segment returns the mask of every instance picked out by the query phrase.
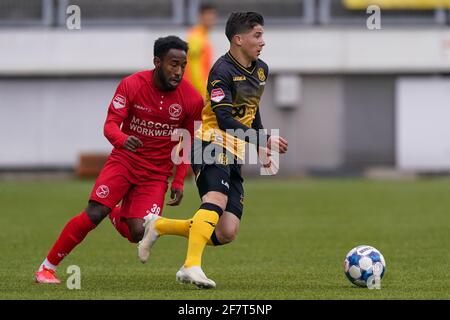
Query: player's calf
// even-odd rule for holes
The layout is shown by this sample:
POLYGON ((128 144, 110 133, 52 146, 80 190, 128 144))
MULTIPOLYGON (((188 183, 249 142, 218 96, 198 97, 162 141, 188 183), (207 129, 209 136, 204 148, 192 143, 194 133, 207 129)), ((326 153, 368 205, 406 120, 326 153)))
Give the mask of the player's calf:
POLYGON ((217 242, 215 245, 222 245, 230 243, 235 240, 239 230, 240 223, 240 219, 234 214, 230 212, 226 211, 222 215, 219 220, 213 234, 217 242))
POLYGON ((137 243, 143 239, 145 231, 144 224, 145 220, 140 218, 129 218, 131 219, 127 219, 127 222, 131 237, 132 238, 134 243, 137 243))

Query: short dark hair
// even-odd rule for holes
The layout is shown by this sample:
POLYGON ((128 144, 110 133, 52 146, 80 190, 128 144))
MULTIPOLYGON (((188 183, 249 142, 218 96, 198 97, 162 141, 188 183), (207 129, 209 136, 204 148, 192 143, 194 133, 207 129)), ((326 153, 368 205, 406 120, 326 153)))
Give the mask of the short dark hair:
POLYGON ((200 5, 199 10, 200 13, 202 13, 209 10, 217 10, 216 6, 214 4, 206 2, 202 2, 200 5))
POLYGON ((184 41, 178 37, 176 36, 171 35, 166 37, 161 37, 156 40, 154 44, 154 57, 158 57, 161 59, 163 59, 170 49, 177 49, 185 51, 187 54, 188 50, 188 44, 184 41))
POLYGON ((227 37, 230 42, 234 35, 242 33, 248 31, 252 29, 257 25, 264 26, 264 19, 262 15, 258 13, 254 12, 233 12, 229 17, 226 24, 225 33, 227 37))

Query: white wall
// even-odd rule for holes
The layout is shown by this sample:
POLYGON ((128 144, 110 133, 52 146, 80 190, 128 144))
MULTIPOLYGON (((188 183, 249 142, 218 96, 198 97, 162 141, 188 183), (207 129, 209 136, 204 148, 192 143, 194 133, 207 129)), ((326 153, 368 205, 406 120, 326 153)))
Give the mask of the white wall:
MULTIPOLYGON (((108 151, 112 148, 101 133, 106 113, 106 108, 122 75, 151 67, 153 43, 158 36, 173 34, 184 36, 185 29, 89 29, 78 31, 55 29, 0 29, 0 102, 0 135, 4 138, 0 144, 0 167, 19 166, 74 166, 80 151, 108 151), (110 78, 98 78, 99 75, 110 75, 110 78)), ((266 45, 262 58, 269 64, 272 75, 285 72, 303 75, 302 100, 294 111, 284 112, 274 107, 273 77, 269 79, 268 87, 263 99, 265 124, 269 128, 279 128, 292 141, 290 154, 283 160, 289 169, 315 168, 334 169, 346 161, 343 151, 345 144, 343 111, 346 101, 340 74, 362 73, 369 78, 371 73, 392 74, 450 72, 450 31, 445 29, 405 30, 398 29, 375 31, 348 29, 280 29, 267 26, 265 35, 266 45)), ((447 83, 426 77, 416 80, 401 79, 398 84, 396 150, 397 165, 401 168, 428 169, 450 169, 450 146, 446 142, 450 132, 444 125, 450 114, 447 109, 449 99, 447 83)), ((228 44, 222 30, 215 30, 212 35, 217 56, 225 52, 228 44)))
POLYGON ((449 123, 450 115, 450 80, 430 77, 404 77, 398 79, 396 89, 397 108, 396 117, 396 136, 397 166, 402 169, 413 170, 450 170, 450 127, 449 123))
POLYGON ((107 108, 120 79, 94 79, 63 79, 59 80, 49 79, 29 79, 27 80, 0 80, 0 135, 2 139, 0 146, 0 167, 71 166, 75 165, 80 152, 102 151, 109 152, 112 148, 103 135, 103 124, 106 118, 107 108))
MULTIPOLYGON (((342 73, 363 72, 369 73, 450 71, 450 29, 402 29, 396 28, 370 31, 361 26, 361 29, 349 28, 334 29, 316 28, 312 29, 291 27, 285 28, 267 26, 265 35, 266 45, 262 57, 274 72, 342 73)), ((92 28, 80 30, 50 29, 0 29, 0 75, 59 74, 123 74, 151 67, 153 42, 157 37, 172 34, 185 37, 186 29, 99 29, 92 28)), ((214 44, 216 56, 223 54, 228 49, 228 42, 222 28, 213 31, 211 38, 214 44)))

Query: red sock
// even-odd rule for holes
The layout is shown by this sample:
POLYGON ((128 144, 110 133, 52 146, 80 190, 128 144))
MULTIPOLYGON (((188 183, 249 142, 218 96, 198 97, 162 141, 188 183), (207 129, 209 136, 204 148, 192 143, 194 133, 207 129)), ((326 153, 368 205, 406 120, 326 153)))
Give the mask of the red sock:
POLYGON ((85 211, 71 219, 66 225, 62 231, 59 237, 48 254, 47 259, 50 263, 56 266, 62 261, 64 257, 70 253, 85 237, 88 233, 97 226, 90 220, 85 211))
POLYGON ((127 238, 130 242, 135 243, 131 236, 128 225, 125 219, 120 216, 120 212, 121 208, 120 206, 114 208, 109 215, 111 222, 119 233, 125 238, 127 238))

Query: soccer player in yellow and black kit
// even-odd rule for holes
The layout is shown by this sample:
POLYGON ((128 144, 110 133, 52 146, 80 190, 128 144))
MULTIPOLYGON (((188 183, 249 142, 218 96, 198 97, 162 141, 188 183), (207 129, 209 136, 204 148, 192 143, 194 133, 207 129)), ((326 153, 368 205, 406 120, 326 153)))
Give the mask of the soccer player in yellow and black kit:
POLYGON ((181 220, 162 218, 155 215, 145 223, 145 234, 139 246, 139 257, 144 263, 148 258, 151 248, 159 236, 171 234, 188 237, 188 248, 185 262, 176 275, 177 280, 183 283, 192 283, 201 288, 214 288, 217 284, 212 280, 207 278, 201 268, 201 258, 206 244, 215 245, 225 244, 233 241, 238 231, 243 208, 244 189, 242 185, 241 164, 244 159, 245 143, 250 142, 257 145, 260 156, 267 157, 272 149, 284 154, 287 150, 287 140, 277 136, 257 135, 257 139, 250 139, 250 135, 238 134, 263 129, 259 109, 259 104, 265 85, 268 74, 268 67, 259 57, 264 45, 263 34, 264 19, 260 14, 253 12, 237 12, 230 15, 226 25, 226 35, 230 42, 230 50, 217 60, 210 72, 208 80, 206 104, 202 112, 202 126, 196 133, 196 138, 191 156, 191 161, 202 204, 191 220, 181 220))

